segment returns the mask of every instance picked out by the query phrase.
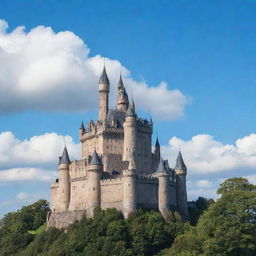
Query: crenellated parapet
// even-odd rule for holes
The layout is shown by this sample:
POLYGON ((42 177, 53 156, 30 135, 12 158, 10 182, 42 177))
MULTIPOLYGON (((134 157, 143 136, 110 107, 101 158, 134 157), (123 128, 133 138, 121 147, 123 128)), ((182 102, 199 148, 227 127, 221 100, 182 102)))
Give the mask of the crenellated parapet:
POLYGON ((140 176, 136 176, 136 182, 141 183, 151 183, 158 184, 158 178, 153 176, 146 176, 138 175, 140 176))

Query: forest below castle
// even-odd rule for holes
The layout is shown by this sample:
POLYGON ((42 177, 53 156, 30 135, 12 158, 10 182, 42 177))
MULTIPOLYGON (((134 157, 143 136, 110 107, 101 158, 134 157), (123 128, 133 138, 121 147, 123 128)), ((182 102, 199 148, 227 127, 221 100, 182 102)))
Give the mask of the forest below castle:
POLYGON ((73 223, 67 230, 60 230, 53 228, 45 230, 46 225, 45 221, 49 208, 48 201, 40 200, 31 205, 24 207, 19 211, 6 214, 0 221, 0 256, 120 256, 202 256, 251 256, 256 255, 256 186, 249 183, 245 178, 231 178, 222 183, 218 188, 219 199, 215 202, 211 199, 199 198, 189 205, 190 222, 182 222, 180 215, 176 212, 170 212, 168 217, 165 221, 158 211, 147 211, 139 210, 124 220, 123 214, 115 209, 100 210, 96 208, 93 219, 84 217, 80 222, 73 223))

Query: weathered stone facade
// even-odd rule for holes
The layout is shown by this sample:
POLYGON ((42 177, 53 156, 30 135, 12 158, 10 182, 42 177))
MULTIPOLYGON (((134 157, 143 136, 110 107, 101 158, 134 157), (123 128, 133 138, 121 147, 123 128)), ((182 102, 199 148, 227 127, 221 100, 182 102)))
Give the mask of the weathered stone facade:
POLYGON ((84 127, 83 122, 80 128, 80 139, 82 147, 82 160, 70 161, 66 146, 59 162, 59 178, 51 186, 51 212, 48 218, 48 226, 53 226, 60 228, 66 227, 75 221, 81 219, 83 215, 92 216, 95 207, 108 208, 116 208, 122 211, 125 217, 138 208, 157 209, 165 216, 170 209, 177 209, 186 220, 188 216, 187 205, 186 177, 187 171, 180 152, 178 156, 175 168, 170 168, 167 160, 161 159, 160 146, 158 138, 153 153, 152 150, 151 140, 153 129, 153 124, 151 120, 142 119, 137 116, 134 101, 130 102, 121 77, 117 86, 118 96, 116 109, 112 110, 108 107, 110 84, 104 67, 99 83, 99 113, 97 122, 91 121, 84 127))

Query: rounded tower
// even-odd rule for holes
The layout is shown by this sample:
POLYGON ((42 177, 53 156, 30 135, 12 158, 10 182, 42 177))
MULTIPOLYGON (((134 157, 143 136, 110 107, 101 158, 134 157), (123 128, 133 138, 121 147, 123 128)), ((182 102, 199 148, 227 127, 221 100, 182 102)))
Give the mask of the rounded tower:
POLYGON ((93 216, 93 212, 95 208, 100 206, 101 202, 101 194, 100 181, 103 169, 103 166, 101 161, 95 149, 94 151, 90 161, 88 168, 88 210, 89 216, 93 216))
POLYGON ((63 153, 59 160, 59 196, 58 201, 59 207, 59 211, 65 211, 68 209, 70 200, 70 184, 69 167, 71 162, 70 161, 68 153, 66 146, 64 147, 63 153))
POLYGON ((188 219, 188 213, 187 196, 186 181, 187 169, 185 164, 184 163, 181 152, 179 150, 178 156, 176 162, 175 168, 176 180, 176 190, 177 206, 180 211, 184 220, 188 219))
POLYGON ((135 109, 134 102, 131 103, 133 104, 130 104, 126 113, 126 115, 124 125, 124 146, 123 151, 124 149, 123 156, 123 161, 131 161, 132 157, 136 163, 137 159, 137 125, 135 109))
POLYGON ((122 77, 120 74, 120 78, 118 84, 118 92, 117 105, 117 109, 122 111, 125 112, 127 111, 129 104, 128 94, 127 93, 123 83, 122 77))
POLYGON ((136 173, 135 175, 136 165, 133 156, 129 164, 128 170, 123 171, 123 193, 124 191, 123 200, 123 212, 126 219, 130 213, 135 211, 137 210, 136 195, 136 173))
POLYGON ((158 206, 159 210, 164 217, 166 217, 168 212, 170 209, 170 178, 167 172, 162 158, 160 158, 157 170, 156 175, 158 178, 159 183, 158 186, 158 206))
POLYGON ((110 85, 106 70, 104 65, 103 71, 100 77, 99 82, 99 111, 98 120, 102 121, 106 121, 107 120, 108 112, 109 94, 109 89, 110 85))

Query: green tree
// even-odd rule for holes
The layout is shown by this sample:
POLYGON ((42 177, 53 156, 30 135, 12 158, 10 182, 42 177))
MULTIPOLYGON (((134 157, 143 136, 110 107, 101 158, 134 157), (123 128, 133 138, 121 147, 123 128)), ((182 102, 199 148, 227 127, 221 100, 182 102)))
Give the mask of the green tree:
POLYGON ((222 184, 220 185, 221 197, 216 203, 211 205, 208 210, 203 213, 198 222, 197 226, 184 234, 185 235, 178 236, 173 245, 166 255, 182 255, 185 253, 191 253, 191 255, 199 255, 208 256, 212 255, 223 256, 239 256, 244 255, 249 256, 256 255, 256 193, 252 184, 242 178, 240 179, 230 179, 222 184), (234 187, 233 184, 240 184, 234 187))
POLYGON ((214 203, 214 201, 213 199, 209 199, 202 197, 197 197, 199 198, 195 201, 193 201, 194 205, 188 208, 189 212, 190 220, 190 224, 194 226, 197 224, 199 218, 204 211, 208 209, 210 205, 214 203))
POLYGON ((244 178, 240 177, 241 178, 230 178, 225 181, 222 183, 217 191, 218 194, 223 195, 226 193, 234 191, 254 191, 256 190, 256 186, 252 184, 250 184, 248 180, 244 178))

